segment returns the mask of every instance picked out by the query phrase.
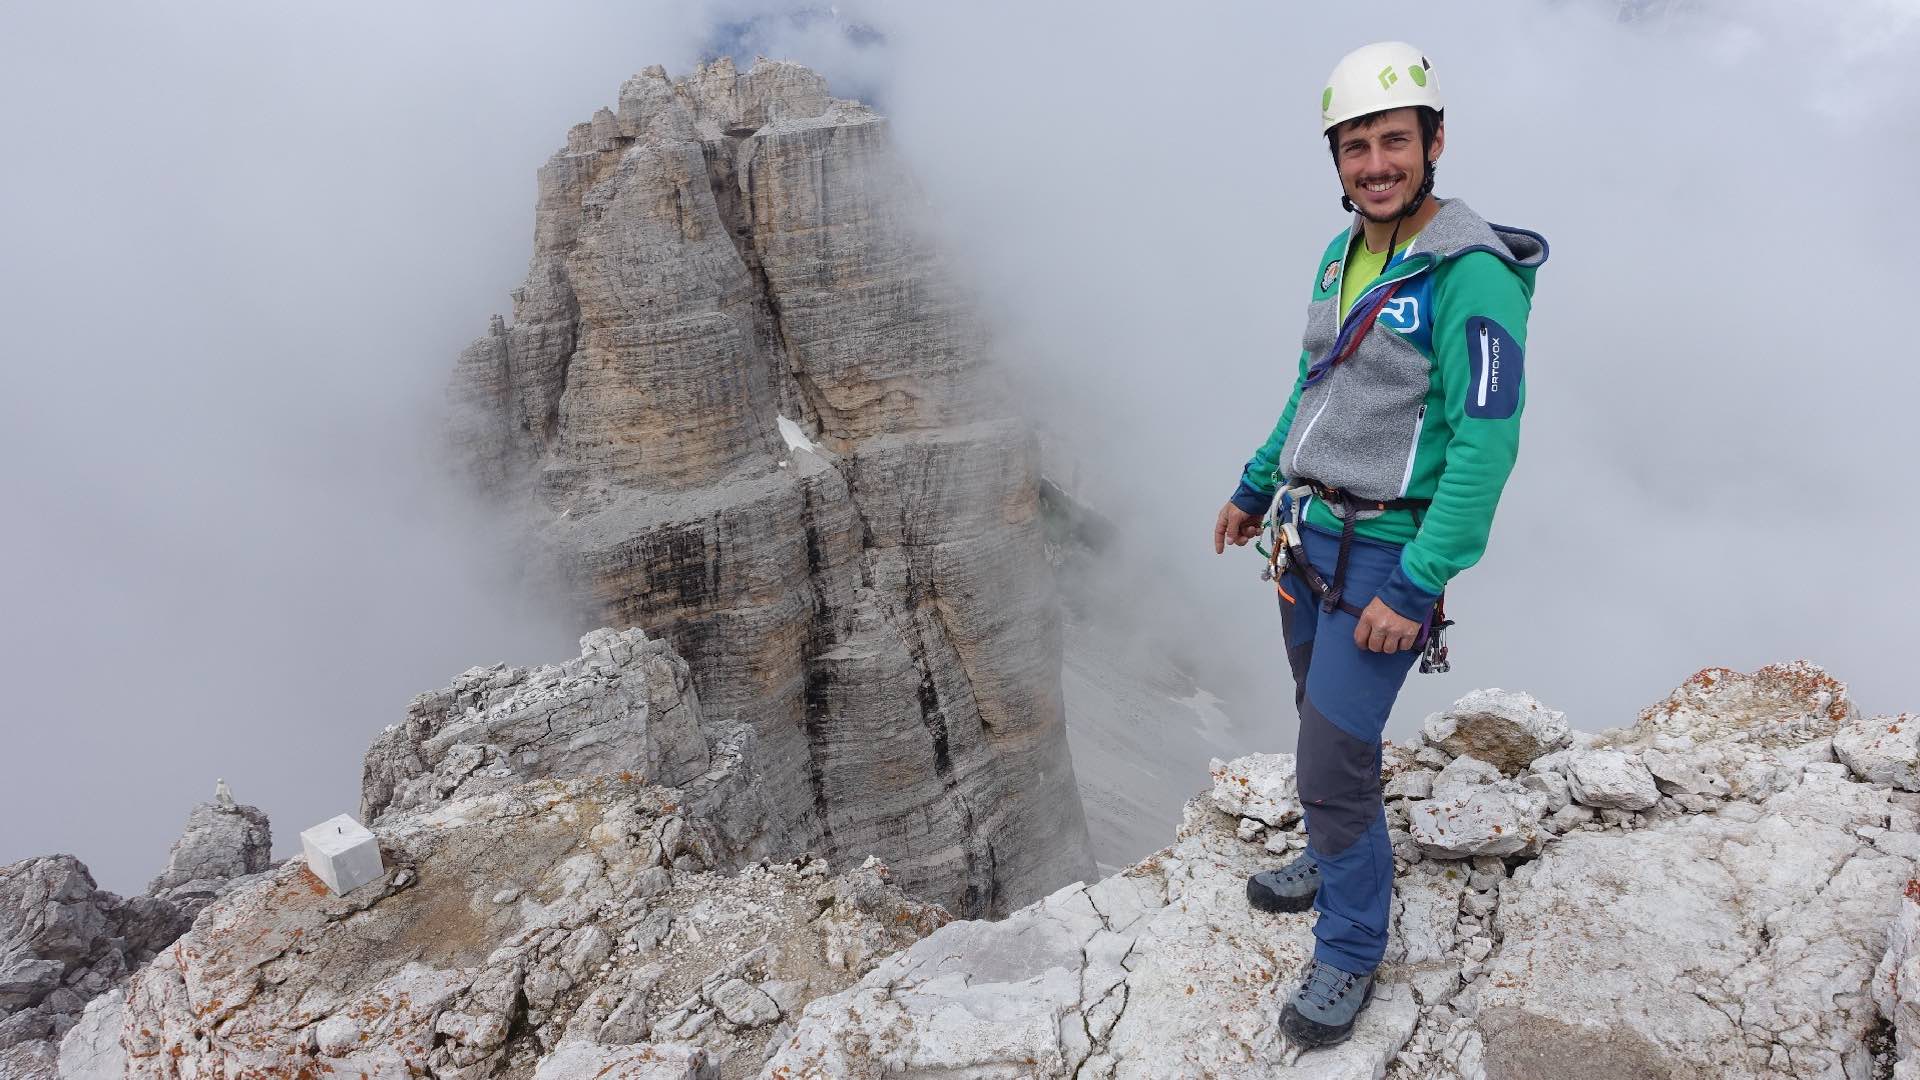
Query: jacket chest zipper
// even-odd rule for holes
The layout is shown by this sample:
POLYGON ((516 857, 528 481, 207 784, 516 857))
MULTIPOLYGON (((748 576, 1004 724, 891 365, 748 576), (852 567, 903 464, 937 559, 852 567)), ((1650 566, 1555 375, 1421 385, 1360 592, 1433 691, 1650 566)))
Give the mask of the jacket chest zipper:
POLYGON ((1400 497, 1405 497, 1408 490, 1417 455, 1424 422, 1426 407, 1423 403, 1416 416, 1416 422, 1411 439, 1399 492, 1400 497))

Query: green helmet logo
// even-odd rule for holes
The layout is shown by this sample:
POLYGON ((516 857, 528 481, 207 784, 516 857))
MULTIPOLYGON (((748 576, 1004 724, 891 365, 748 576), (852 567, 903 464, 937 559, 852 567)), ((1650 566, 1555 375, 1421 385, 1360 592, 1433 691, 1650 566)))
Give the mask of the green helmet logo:
POLYGON ((1410 66, 1408 69, 1408 74, 1416 85, 1424 88, 1427 84, 1427 75, 1424 68, 1417 66, 1410 66))
POLYGON ((1322 97, 1322 110, 1325 114, 1331 107, 1334 92, 1333 87, 1329 86, 1324 89, 1322 97))
POLYGON ((1390 66, 1381 69, 1377 77, 1382 89, 1389 89, 1392 85, 1398 81, 1398 76, 1390 66))

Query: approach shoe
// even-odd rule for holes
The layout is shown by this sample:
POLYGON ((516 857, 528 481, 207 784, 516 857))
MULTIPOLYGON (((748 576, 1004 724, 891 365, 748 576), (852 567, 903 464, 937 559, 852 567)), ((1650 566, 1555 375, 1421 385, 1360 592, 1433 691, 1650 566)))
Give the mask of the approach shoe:
POLYGON ((1312 907, 1321 877, 1317 862, 1311 853, 1303 851, 1294 861, 1278 869, 1258 872, 1247 879, 1248 902, 1256 909, 1271 912, 1304 912, 1312 907))
POLYGON ((1315 1049, 1344 1041, 1350 1036, 1355 1018, 1371 999, 1374 975, 1355 975, 1316 959, 1311 962, 1304 982, 1281 1011, 1281 1028, 1287 1037, 1305 1049, 1315 1049))

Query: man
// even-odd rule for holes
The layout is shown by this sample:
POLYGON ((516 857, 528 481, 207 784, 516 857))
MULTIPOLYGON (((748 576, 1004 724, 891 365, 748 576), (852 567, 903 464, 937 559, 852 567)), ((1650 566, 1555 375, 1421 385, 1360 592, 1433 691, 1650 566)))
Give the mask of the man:
POLYGON ((1435 608, 1448 581, 1483 555, 1498 499, 1514 461, 1525 394, 1525 337, 1535 270, 1546 260, 1546 243, 1538 234, 1488 224, 1461 201, 1431 196, 1435 165, 1445 146, 1442 104, 1433 69, 1419 50, 1402 42, 1365 45, 1339 61, 1322 96, 1322 123, 1353 221, 1316 262, 1297 380, 1273 432, 1248 463, 1213 529, 1216 554, 1255 537, 1278 492, 1277 520, 1298 523, 1277 583, 1299 718, 1297 773, 1309 838, 1306 852, 1291 864, 1249 879, 1249 903, 1266 911, 1316 911, 1314 960, 1280 1018, 1288 1036, 1308 1048, 1344 1041, 1368 999, 1387 940, 1394 863, 1380 790, 1381 737, 1394 700, 1427 633, 1439 630, 1435 608))

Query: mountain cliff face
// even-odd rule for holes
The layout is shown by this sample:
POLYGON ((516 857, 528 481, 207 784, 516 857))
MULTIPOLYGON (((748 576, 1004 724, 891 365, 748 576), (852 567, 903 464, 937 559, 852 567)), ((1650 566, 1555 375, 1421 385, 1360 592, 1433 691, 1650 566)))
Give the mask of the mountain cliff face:
POLYGON ((784 849, 883 857, 903 887, 971 915, 998 915, 1092 870, 1064 732, 1058 610, 1038 523, 1036 443, 993 379, 980 325, 915 228, 916 193, 891 149, 886 122, 861 104, 831 98, 821 77, 797 65, 763 61, 742 75, 725 59, 676 82, 656 66, 635 77, 540 170, 534 258, 512 316, 464 352, 455 377, 456 441, 483 486, 525 514, 540 542, 559 555, 593 625, 644 626, 685 656, 708 713, 745 721, 757 734, 770 833, 784 849))

